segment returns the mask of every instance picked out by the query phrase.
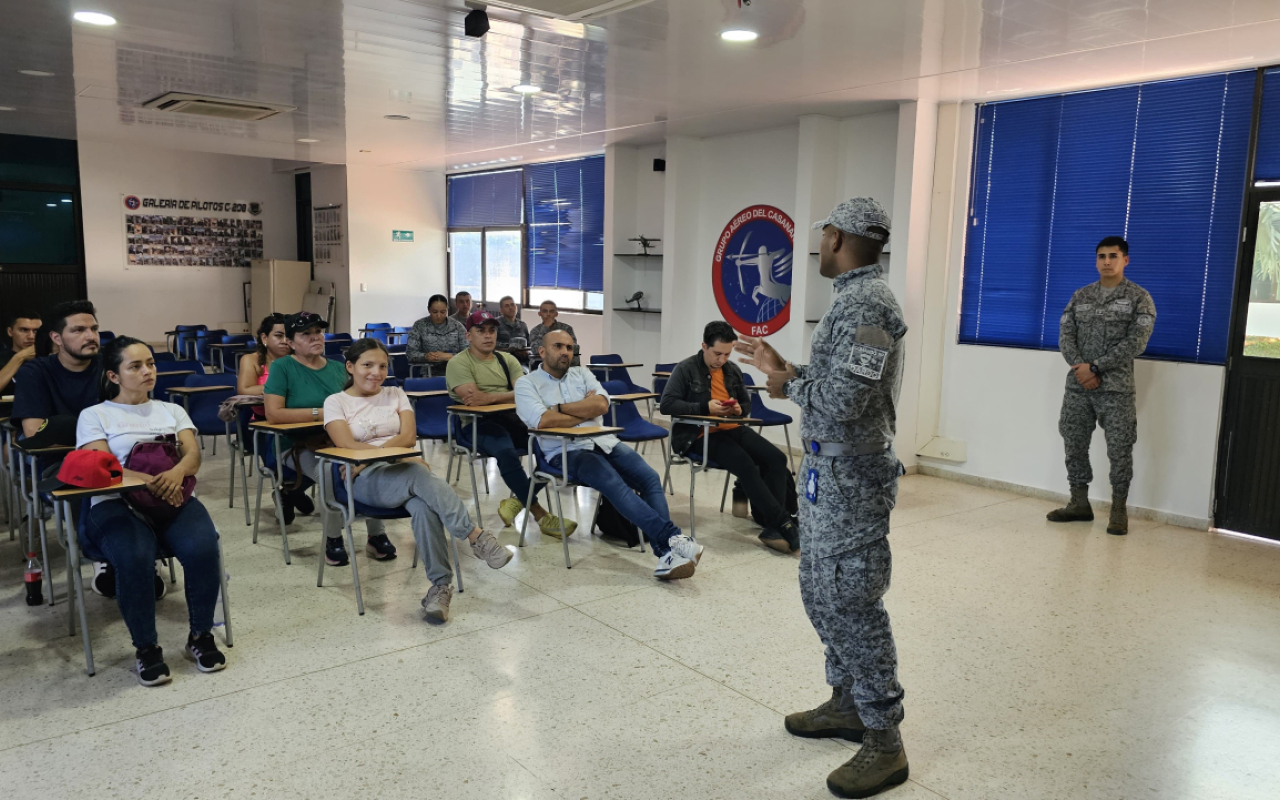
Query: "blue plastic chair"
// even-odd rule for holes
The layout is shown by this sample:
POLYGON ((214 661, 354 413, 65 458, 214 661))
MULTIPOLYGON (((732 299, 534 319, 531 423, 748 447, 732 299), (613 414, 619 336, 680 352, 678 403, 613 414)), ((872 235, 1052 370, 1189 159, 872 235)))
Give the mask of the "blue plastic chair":
POLYGON ((393 327, 390 323, 381 322, 375 323, 368 323, 363 327, 364 332, 367 337, 376 339, 386 345, 388 344, 388 339, 393 327))
POLYGON ((215 366, 213 349, 207 346, 214 342, 220 343, 227 334, 225 329, 214 329, 197 332, 194 345, 195 359, 209 368, 215 366))
MULTIPOLYGON (((283 515, 282 489, 284 484, 298 481, 299 477, 294 469, 276 457, 280 439, 277 434, 271 431, 249 428, 247 416, 252 406, 241 407, 239 418, 241 432, 248 432, 249 440, 244 440, 247 452, 256 456, 258 476, 255 511, 253 517, 253 543, 257 544, 264 479, 270 479, 276 518, 281 531, 283 555, 286 565, 291 564, 287 530, 283 515)), ((312 484, 309 478, 302 476, 299 485, 304 488, 312 484)))
MULTIPOLYGON (((634 400, 620 403, 611 403, 609 415, 609 424, 616 427, 623 427, 624 431, 616 435, 620 440, 631 444, 658 441, 666 458, 669 431, 665 428, 645 420, 638 411, 634 400)), ((622 381, 609 381, 602 384, 602 388, 611 397, 632 392, 622 381)))
POLYGON ((198 362, 192 361, 174 361, 170 362, 157 363, 157 378, 152 393, 154 399, 169 402, 173 402, 168 393, 168 389, 177 386, 183 386, 188 376, 183 374, 173 374, 190 371, 198 375, 205 375, 204 366, 198 362))
MULTIPOLYGON (((762 420, 762 427, 783 426, 787 448, 789 465, 793 474, 795 474, 794 456, 789 435, 789 427, 793 422, 793 417, 784 413, 767 407, 764 401, 766 391, 753 392, 750 417, 762 420)), ((743 372, 743 379, 746 386, 755 386, 754 380, 750 374, 743 372)))
POLYGON ((342 359, 346 350, 353 344, 350 340, 340 339, 326 341, 324 348, 325 355, 331 359, 336 357, 342 359))
MULTIPOLYGON (((664 391, 669 379, 655 376, 652 383, 652 392, 659 395, 659 406, 661 396, 664 391)), ((664 372, 671 373, 677 365, 677 363, 660 363, 655 365, 654 372, 664 372)), ((653 413, 652 408, 649 415, 650 421, 652 420, 653 413)))
MULTIPOLYGON (((524 506, 529 509, 539 485, 547 485, 555 507, 555 513, 560 521, 560 538, 562 542, 566 568, 571 570, 572 566, 568 546, 568 538, 559 490, 566 488, 575 488, 586 486, 573 480, 571 474, 566 475, 561 468, 553 466, 546 458, 535 435, 529 435, 529 448, 528 455, 532 469, 529 493, 524 506)), ((523 547, 527 525, 531 514, 524 514, 521 525, 518 546, 523 547)), ((600 504, 598 492, 588 531, 594 530, 600 504)), ((642 534, 640 538, 640 550, 644 551, 642 534)))
POLYGON ((390 343, 396 345, 407 345, 408 335, 412 330, 411 326, 395 326, 389 335, 390 343))
POLYGON ((395 377, 406 380, 412 378, 411 369, 406 355, 402 354, 398 354, 391 357, 390 374, 395 377))
MULTIPOLYGON (((456 403, 449 395, 442 395, 432 397, 412 398, 414 407, 417 438, 425 458, 425 449, 422 443, 428 440, 435 442, 447 442, 449 438, 447 407, 456 403)), ((403 388, 407 391, 434 391, 447 389, 445 377, 408 379, 404 381, 403 388)))
MULTIPOLYGON (((709 457, 709 441, 707 432, 710 426, 718 423, 707 423, 703 425, 704 434, 695 441, 688 452, 681 454, 675 452, 673 447, 668 453, 663 482, 669 493, 674 494, 671 479, 671 466, 676 465, 687 465, 690 469, 690 515, 689 534, 691 538, 695 538, 696 528, 695 501, 697 474, 713 469, 720 470, 725 469, 709 457)), ((725 481, 720 508, 721 513, 724 512, 731 475, 726 469, 725 481)))
POLYGON ((104 346, 117 337, 116 334, 110 331, 99 331, 100 346, 104 346))
POLYGON ((210 436, 214 437, 212 454, 216 456, 217 437, 228 435, 227 424, 217 417, 220 405, 225 399, 235 394, 237 390, 237 376, 231 373, 212 374, 187 376, 182 386, 191 388, 214 387, 222 387, 217 391, 212 391, 179 395, 182 404, 196 426, 198 437, 210 436))
MULTIPOLYGON (((238 368, 238 362, 240 357, 245 351, 225 347, 223 348, 213 348, 215 362, 220 371, 235 372, 238 368), (232 357, 229 369, 227 361, 228 354, 232 357)), ((250 334, 234 334, 221 336, 221 344, 244 345, 251 345, 254 341, 254 336, 250 334)))
POLYGON ((200 331, 207 330, 207 325, 175 325, 174 349, 179 360, 194 357, 191 349, 194 345, 195 336, 200 331))
POLYGON ((350 342, 354 340, 350 333, 327 332, 324 334, 326 342, 333 341, 343 341, 350 342))

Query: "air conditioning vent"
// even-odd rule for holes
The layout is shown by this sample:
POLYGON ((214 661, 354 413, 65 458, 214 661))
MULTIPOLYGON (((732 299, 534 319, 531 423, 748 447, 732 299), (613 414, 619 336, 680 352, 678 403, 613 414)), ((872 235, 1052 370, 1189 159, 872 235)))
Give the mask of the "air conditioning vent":
POLYGON ((169 92, 158 97, 143 103, 143 107, 165 112, 189 114, 198 116, 241 121, 259 121, 279 114, 296 110, 295 106, 208 96, 179 92, 169 92))
POLYGON ((507 8, 537 15, 571 21, 584 21, 649 3, 654 0, 489 0, 488 5, 495 7, 507 8))

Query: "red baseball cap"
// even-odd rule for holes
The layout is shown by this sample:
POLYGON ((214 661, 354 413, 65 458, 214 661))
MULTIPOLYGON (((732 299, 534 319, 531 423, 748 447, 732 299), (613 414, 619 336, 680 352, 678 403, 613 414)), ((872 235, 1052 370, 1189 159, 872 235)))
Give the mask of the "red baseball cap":
POLYGON ((477 325, 486 324, 492 322, 496 327, 497 323, 497 318, 492 315, 488 310, 482 307, 469 315, 466 326, 468 331, 477 325))
POLYGON ((40 482, 39 490, 45 492, 68 488, 93 489, 105 488, 122 483, 123 477, 123 469, 117 458, 109 452, 96 450, 76 450, 67 454, 62 463, 55 479, 40 482))

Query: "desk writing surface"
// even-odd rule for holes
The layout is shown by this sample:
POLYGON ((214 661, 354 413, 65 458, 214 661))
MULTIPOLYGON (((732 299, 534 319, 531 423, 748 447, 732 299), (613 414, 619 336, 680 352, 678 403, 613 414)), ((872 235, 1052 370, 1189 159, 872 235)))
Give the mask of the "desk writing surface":
POLYGON ((442 389, 439 390, 405 391, 406 396, 413 398, 419 398, 441 396, 446 395, 449 393, 447 389, 442 389))
POLYGON ((124 477, 120 483, 107 487, 93 489, 69 488, 57 490, 52 493, 54 498, 60 500, 89 497, 139 489, 145 486, 145 482, 141 479, 130 477, 124 477))
POLYGON ((448 411, 460 414, 488 414, 517 409, 515 403, 505 403, 482 406, 478 406, 456 405, 448 407, 448 411))
POLYGON ((591 426, 587 427, 551 428, 532 430, 529 432, 536 435, 560 438, 581 438, 620 433, 625 428, 609 426, 591 426))
POLYGON ((187 375, 192 375, 196 373, 192 370, 184 370, 162 371, 157 370, 157 376, 164 375, 168 376, 187 375))
POLYGON ((610 400, 615 403, 630 402, 646 399, 655 399, 661 397, 658 394, 649 392, 642 392, 626 394, 611 395, 610 400))
POLYGON ((759 424, 763 424, 761 420, 753 418, 741 417, 726 417, 707 415, 670 415, 673 420, 690 420, 714 422, 718 424, 742 424, 746 425, 759 424))
POLYGON ((224 385, 216 385, 212 386, 184 387, 186 386, 172 387, 166 390, 169 394, 188 395, 214 391, 223 391, 236 392, 236 387, 224 385))
POLYGON ((256 421, 250 423, 250 428, 272 431, 281 431, 285 432, 303 430, 310 428, 323 428, 323 421, 316 421, 296 423, 272 423, 264 421, 256 421))
POLYGON ((634 368, 644 366, 643 363, 625 362, 623 363, 590 363, 586 365, 590 368, 634 368))
POLYGON ((421 457, 421 452, 416 448, 380 448, 367 450, 332 447, 316 450, 317 455, 337 461, 355 464, 362 464, 401 460, 410 457, 421 457))
POLYGON ((672 373, 664 371, 662 372, 653 372, 652 375, 654 377, 666 378, 670 378, 672 373))

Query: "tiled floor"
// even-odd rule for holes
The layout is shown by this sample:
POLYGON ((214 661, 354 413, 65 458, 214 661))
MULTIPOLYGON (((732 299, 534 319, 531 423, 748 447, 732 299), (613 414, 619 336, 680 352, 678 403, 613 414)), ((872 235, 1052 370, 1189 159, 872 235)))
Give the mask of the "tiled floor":
MULTIPOLYGON (((455 596, 452 622, 436 628, 419 617, 425 577, 410 568, 411 536, 404 522, 388 528, 403 555, 392 563, 360 562, 368 613, 357 617, 349 569, 328 570, 324 589, 315 587, 318 522, 304 518, 292 528, 293 564, 286 568, 268 511, 259 545, 251 544, 241 508, 228 509, 226 454, 207 457, 200 490, 225 538, 236 640, 226 672, 203 676, 178 655, 187 625, 181 586, 160 604, 160 632, 175 677, 172 685, 146 690, 134 681, 128 636, 112 602, 90 595, 89 614, 99 674, 85 676, 79 639, 66 636, 67 601, 60 583, 57 607, 27 608, 22 598, 20 544, 0 540, 0 797, 11 798, 565 798, 821 798, 826 774, 853 754, 854 744, 794 739, 783 732, 782 715, 825 700, 821 649, 800 605, 795 560, 760 548, 751 524, 718 511, 718 480, 701 482, 699 537, 709 549, 695 578, 665 585, 652 580, 653 555, 623 550, 581 533, 570 539, 575 568, 565 571, 559 542, 536 534, 505 570, 492 571, 463 551, 466 593, 455 596)), ((904 732, 913 779, 887 796, 899 798, 1173 798, 1280 798, 1280 693, 1280 547, 1136 521, 1128 538, 1107 537, 1101 523, 1063 527, 1045 523, 1046 502, 925 477, 904 478, 894 522, 895 583, 887 599, 897 636, 908 706, 904 732)), ((671 499, 676 524, 687 522, 687 495, 671 499)), ((485 499, 486 521, 497 523, 496 496, 485 499)), ((687 489, 687 472, 678 471, 676 489, 687 489)))

